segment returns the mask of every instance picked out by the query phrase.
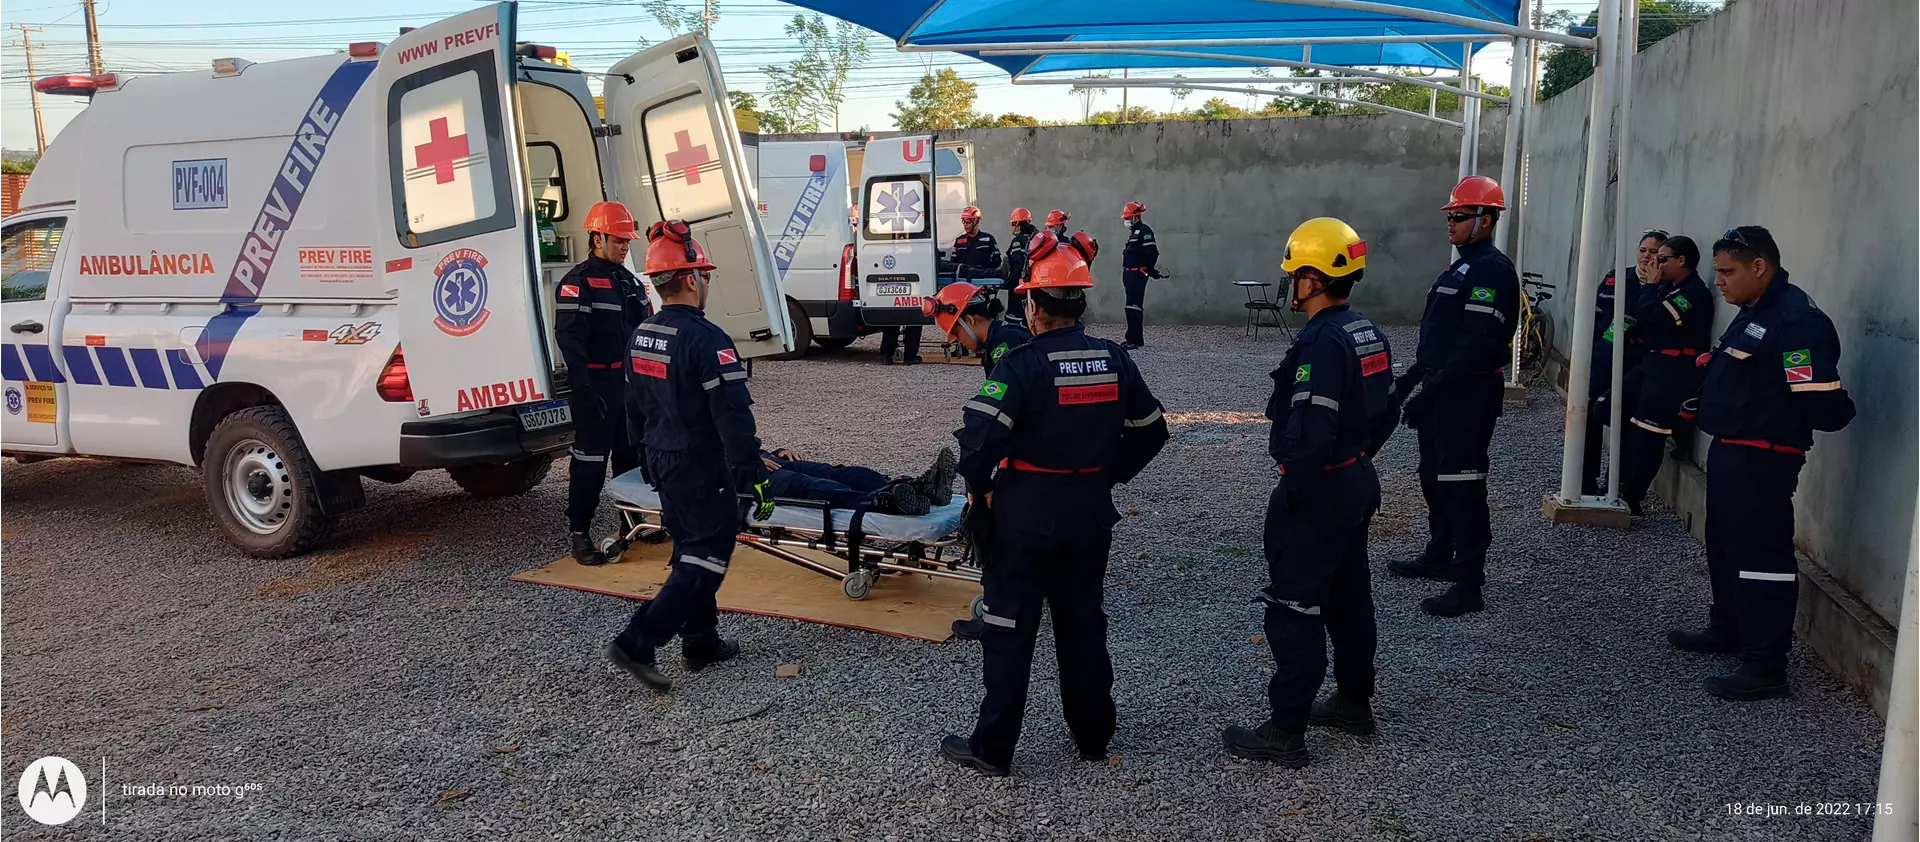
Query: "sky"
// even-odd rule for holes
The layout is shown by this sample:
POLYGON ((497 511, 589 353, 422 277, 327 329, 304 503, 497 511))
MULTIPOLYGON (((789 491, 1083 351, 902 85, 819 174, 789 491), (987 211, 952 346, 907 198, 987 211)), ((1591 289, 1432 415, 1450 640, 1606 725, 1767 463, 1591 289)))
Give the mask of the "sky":
MULTIPOLYGON (((97 0, 105 69, 131 75, 207 69, 214 58, 236 56, 258 62, 334 52, 357 40, 391 41, 400 26, 425 24, 483 4, 458 0, 334 0, 313 6, 224 0, 97 0)), ((993 114, 1016 112, 1044 119, 1078 119, 1082 101, 1064 88, 1014 87, 997 68, 964 57, 897 53, 889 40, 874 35, 870 62, 851 78, 839 129, 893 129, 895 104, 929 67, 953 67, 965 78, 978 84, 977 110, 993 114)), ((35 144, 28 73, 17 24, 45 29, 26 34, 34 44, 34 76, 87 72, 84 20, 79 0, 8 0, 0 5, 0 21, 8 37, 0 54, 0 147, 29 151, 35 144)), ((657 41, 669 35, 636 0, 523 0, 520 7, 520 38, 570 52, 575 67, 598 72, 639 49, 640 38, 657 41)), ((763 94, 766 78, 759 68, 793 60, 799 49, 780 29, 800 8, 772 0, 718 0, 720 16, 711 33, 729 88, 763 94)), ((41 100, 48 141, 85 105, 85 99, 44 95, 41 100)), ((1165 90, 1133 90, 1129 102, 1159 111, 1194 107, 1212 94, 1201 91, 1178 103, 1165 90)), ((1476 56, 1475 71, 1494 84, 1507 84, 1510 50, 1496 44, 1476 56)), ((1596 0, 1547 0, 1546 8, 1586 11, 1597 5, 1596 0)), ((1122 95, 1115 89, 1095 99, 1094 110, 1118 109, 1122 95)), ((1186 72, 1196 79, 1211 75, 1245 75, 1245 71, 1186 72)), ((1255 105, 1249 98, 1226 94, 1237 106, 1255 105)))

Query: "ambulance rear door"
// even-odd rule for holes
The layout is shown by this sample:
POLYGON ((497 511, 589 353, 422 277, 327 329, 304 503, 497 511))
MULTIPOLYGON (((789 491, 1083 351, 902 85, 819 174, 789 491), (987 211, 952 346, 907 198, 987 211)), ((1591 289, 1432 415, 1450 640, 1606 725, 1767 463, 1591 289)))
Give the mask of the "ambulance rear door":
POLYGON ((385 135, 376 152, 385 174, 377 188, 392 210, 393 234, 375 236, 375 262, 399 299, 401 344, 418 415, 424 417, 552 400, 551 371, 539 294, 537 255, 511 86, 515 84, 513 3, 485 6, 402 34, 383 51, 373 77, 385 135))
MULTIPOLYGON (((614 64, 605 77, 606 133, 617 176, 610 192, 629 207, 642 230, 659 220, 685 220, 715 266, 705 316, 728 332, 743 358, 782 354, 793 350, 788 310, 758 212, 757 190, 752 182, 721 73, 710 43, 701 34, 688 34, 664 42, 614 64)), ((634 265, 641 268, 646 247, 644 236, 634 244, 634 265)))
POLYGON ((861 227, 857 249, 863 322, 876 326, 927 324, 921 310, 921 300, 936 293, 934 142, 928 135, 868 141, 864 150, 861 178, 861 227))
POLYGON ((959 217, 966 206, 978 204, 974 172, 973 145, 971 141, 942 141, 935 145, 935 194, 937 247, 942 251, 951 251, 955 237, 965 229, 959 217))

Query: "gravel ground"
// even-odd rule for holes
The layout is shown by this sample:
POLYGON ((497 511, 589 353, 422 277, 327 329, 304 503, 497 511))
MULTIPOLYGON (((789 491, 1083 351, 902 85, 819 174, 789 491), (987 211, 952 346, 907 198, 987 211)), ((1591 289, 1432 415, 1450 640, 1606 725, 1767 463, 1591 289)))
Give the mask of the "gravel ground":
MULTIPOLYGON (((438 475, 369 488, 370 506, 346 519, 330 546, 299 560, 241 558, 213 535, 194 474, 184 469, 61 461, 4 467, 4 781, 11 785, 31 758, 56 753, 109 774, 105 825, 95 809, 61 830, 40 829, 4 798, 7 838, 951 840, 989 839, 1844 840, 1867 834, 1864 817, 1792 817, 1796 806, 1874 799, 1882 725, 1859 699, 1796 651, 1793 699, 1738 706, 1705 696, 1699 680, 1727 663, 1668 651, 1664 631, 1705 617, 1704 552, 1664 510, 1625 534, 1543 524, 1537 502, 1558 476, 1560 411, 1549 394, 1501 419, 1494 463, 1495 544, 1487 613, 1455 621, 1429 620, 1416 607, 1436 586, 1375 575, 1380 625, 1379 738, 1310 735, 1315 764, 1298 772, 1244 763, 1220 751, 1219 728, 1262 717, 1268 664, 1252 594, 1264 581, 1259 528, 1270 477, 1261 412, 1283 344, 1228 328, 1155 328, 1137 359, 1174 420, 1174 441, 1137 482, 1123 490, 1108 594, 1121 721, 1110 766, 1077 763, 1060 717, 1049 632, 1036 662, 1031 715, 1011 779, 987 780, 936 759, 938 737, 970 726, 979 697, 977 645, 933 645, 780 620, 725 615, 722 628, 748 647, 742 662, 687 679, 671 697, 651 697, 598 658, 632 606, 619 599, 508 582, 506 576, 562 555, 563 470, 527 498, 478 503, 438 475), (253 786, 243 796, 124 793, 124 784, 253 786), (1731 817, 1727 804, 1784 805, 1787 817, 1731 817), (799 678, 774 677, 783 663, 803 664, 799 678)), ((826 458, 914 472, 948 436, 980 373, 964 366, 877 367, 872 338, 837 356, 759 366, 754 384, 764 438, 826 458)), ((1406 432, 1379 459, 1387 500, 1374 528, 1376 563, 1416 552, 1425 526, 1406 432)), ((1397 328, 1394 345, 1409 354, 1412 330, 1397 328)))

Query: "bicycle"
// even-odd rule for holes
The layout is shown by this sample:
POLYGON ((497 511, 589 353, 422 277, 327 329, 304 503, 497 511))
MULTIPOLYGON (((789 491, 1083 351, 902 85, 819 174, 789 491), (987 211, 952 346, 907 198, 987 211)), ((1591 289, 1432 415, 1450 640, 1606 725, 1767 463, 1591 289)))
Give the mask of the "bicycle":
POLYGON ((1520 320, 1515 339, 1519 344, 1517 382, 1530 386, 1538 378, 1544 375, 1546 363, 1552 348, 1553 321, 1542 311, 1542 305, 1555 296, 1551 290, 1557 289, 1556 285, 1544 281, 1540 273, 1522 273, 1522 300, 1519 314, 1520 320))

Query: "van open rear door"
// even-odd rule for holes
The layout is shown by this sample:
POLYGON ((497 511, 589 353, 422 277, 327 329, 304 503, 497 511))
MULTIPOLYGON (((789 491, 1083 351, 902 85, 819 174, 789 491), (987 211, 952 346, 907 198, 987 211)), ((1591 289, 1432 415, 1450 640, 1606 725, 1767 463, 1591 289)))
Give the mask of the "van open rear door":
MULTIPOLYGON (((793 332, 771 253, 762 231, 753 187, 719 67, 706 38, 692 33, 666 41, 616 63, 605 77, 605 108, 609 148, 619 177, 609 192, 627 205, 643 230, 656 220, 687 220, 715 266, 706 316, 730 334, 742 356, 751 358, 791 352, 793 332)), ((634 265, 642 268, 646 242, 635 242, 634 265)))
POLYGON ((376 263, 382 266, 390 289, 398 290, 402 347, 418 414, 424 417, 546 400, 552 393, 543 319, 535 297, 539 290, 520 145, 512 104, 514 21, 510 2, 479 8, 401 35, 382 53, 373 78, 386 139, 380 150, 386 175, 378 188, 393 210, 393 235, 375 237, 376 263))
POLYGON ((937 289, 934 211, 934 145, 932 137, 918 136, 869 141, 865 147, 861 178, 861 228, 857 250, 863 322, 876 326, 928 324, 921 310, 921 298, 934 295, 937 289))

